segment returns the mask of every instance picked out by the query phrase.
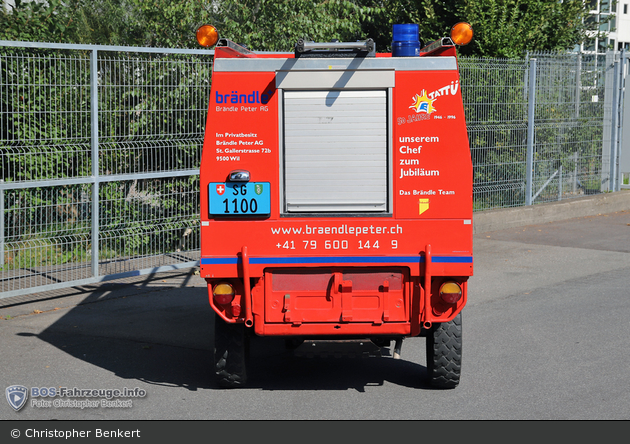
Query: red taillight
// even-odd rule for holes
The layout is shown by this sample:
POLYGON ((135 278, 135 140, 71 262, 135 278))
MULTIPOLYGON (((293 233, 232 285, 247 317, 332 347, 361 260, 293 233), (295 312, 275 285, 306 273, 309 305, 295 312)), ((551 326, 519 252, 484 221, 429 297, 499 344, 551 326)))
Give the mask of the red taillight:
POLYGON ((219 305, 223 305, 230 304, 234 298, 235 294, 235 291, 231 284, 227 283, 218 283, 213 289, 213 296, 215 303, 219 305))
POLYGON ((449 281, 451 282, 446 282, 440 287, 439 294, 443 301, 449 304, 455 304, 461 299, 462 295, 462 290, 460 285, 456 282, 449 281))

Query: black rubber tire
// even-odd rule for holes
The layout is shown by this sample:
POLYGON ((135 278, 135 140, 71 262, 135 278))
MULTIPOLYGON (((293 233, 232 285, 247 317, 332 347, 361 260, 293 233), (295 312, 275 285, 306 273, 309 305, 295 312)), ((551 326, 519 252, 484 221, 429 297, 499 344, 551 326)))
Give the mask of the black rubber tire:
POLYGON ((460 381, 461 373, 462 351, 462 318, 460 313, 450 322, 434 324, 427 333, 426 345, 428 380, 432 387, 442 389, 451 389, 457 387, 460 381))
POLYGON ((245 330, 247 329, 243 323, 227 323, 217 316, 215 317, 215 333, 214 356, 216 381, 218 385, 224 388, 232 388, 241 387, 245 385, 247 381, 247 364, 249 352, 249 332, 245 330))

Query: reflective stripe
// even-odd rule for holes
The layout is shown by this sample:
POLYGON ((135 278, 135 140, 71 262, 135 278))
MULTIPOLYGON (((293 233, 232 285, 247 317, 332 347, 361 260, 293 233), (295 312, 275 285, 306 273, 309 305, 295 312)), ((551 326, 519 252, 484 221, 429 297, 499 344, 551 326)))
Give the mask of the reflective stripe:
MULTIPOLYGON (((257 258, 252 256, 249 260, 250 264, 268 265, 279 264, 310 264, 319 263, 323 264, 340 263, 424 263, 424 256, 381 256, 377 257, 361 256, 349 257, 280 257, 276 258, 270 257, 266 257, 257 258)), ((471 256, 432 256, 433 263, 473 263, 473 257, 471 256)), ((240 264, 240 258, 224 258, 201 258, 201 265, 219 265, 240 264)))

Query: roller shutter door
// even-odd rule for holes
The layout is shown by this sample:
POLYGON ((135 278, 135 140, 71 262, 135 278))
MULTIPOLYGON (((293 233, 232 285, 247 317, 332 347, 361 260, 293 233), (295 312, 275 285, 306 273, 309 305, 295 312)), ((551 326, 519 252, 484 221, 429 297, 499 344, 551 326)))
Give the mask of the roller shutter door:
POLYGON ((287 212, 387 212, 388 182, 387 166, 388 162, 387 133, 387 95, 385 90, 372 90, 346 91, 284 91, 284 163, 285 183, 284 194, 287 212))

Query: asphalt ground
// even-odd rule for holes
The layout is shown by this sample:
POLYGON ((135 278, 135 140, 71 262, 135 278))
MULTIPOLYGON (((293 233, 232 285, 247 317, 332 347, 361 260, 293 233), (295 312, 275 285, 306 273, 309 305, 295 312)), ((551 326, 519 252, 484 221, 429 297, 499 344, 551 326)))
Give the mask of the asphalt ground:
POLYGON ((6 403, 0 403, 0 420, 129 420, 246 419, 250 420, 343 419, 355 420, 394 419, 595 419, 630 419, 630 406, 625 383, 630 377, 630 357, 625 352, 630 331, 630 303, 626 283, 630 268, 630 210, 609 213, 477 233, 474 237, 475 275, 469 282, 470 299, 464 314, 464 361, 461 386, 451 391, 432 391, 423 381, 425 361, 423 339, 415 338, 404 341, 402 360, 391 360, 391 348, 381 349, 379 358, 366 343, 343 349, 343 355, 318 358, 287 352, 282 341, 257 338, 253 341, 251 383, 246 390, 219 390, 211 378, 213 314, 208 304, 206 284, 192 271, 169 273, 21 297, 0 299, 0 351, 3 363, 0 380, 6 388, 17 383, 26 387, 141 388, 147 396, 133 399, 133 408, 100 408, 40 407, 31 403, 17 413, 6 403))
POLYGON ((531 225, 515 228, 495 231, 490 234, 481 234, 476 237, 526 244, 544 245, 563 247, 580 248, 592 250, 611 251, 630 253, 630 211, 620 211, 614 213, 580 217, 562 221, 531 225))

